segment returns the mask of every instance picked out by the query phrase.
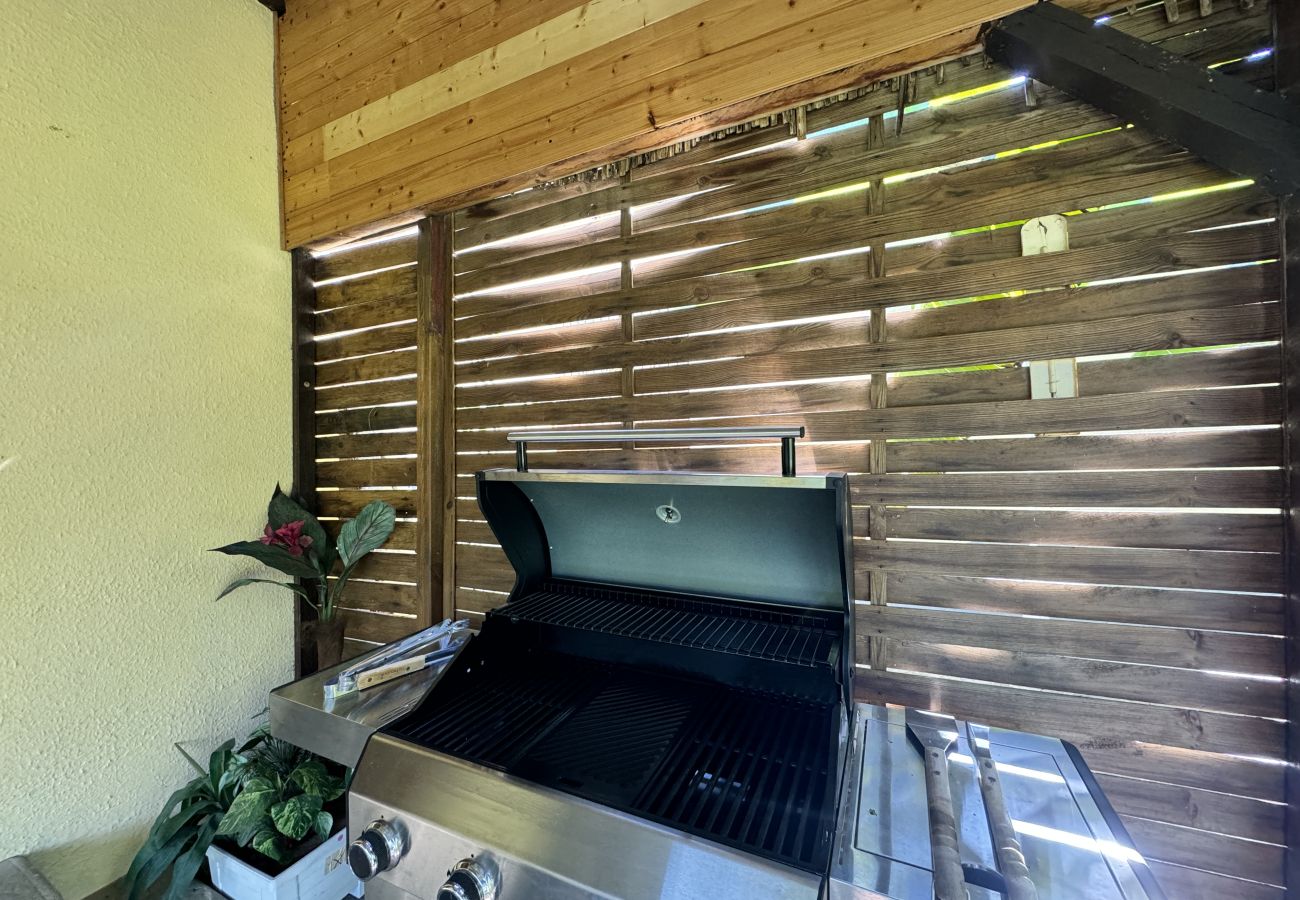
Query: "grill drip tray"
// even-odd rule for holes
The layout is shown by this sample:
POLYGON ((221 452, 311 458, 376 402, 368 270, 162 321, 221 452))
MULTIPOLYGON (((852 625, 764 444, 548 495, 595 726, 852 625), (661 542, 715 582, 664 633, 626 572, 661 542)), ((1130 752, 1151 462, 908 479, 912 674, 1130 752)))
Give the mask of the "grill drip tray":
POLYGON ((481 639, 474 641, 419 710, 388 730, 393 736, 746 851, 813 872, 824 873, 829 865, 838 728, 837 704, 781 696, 544 651, 524 652, 492 660, 484 657, 481 639))

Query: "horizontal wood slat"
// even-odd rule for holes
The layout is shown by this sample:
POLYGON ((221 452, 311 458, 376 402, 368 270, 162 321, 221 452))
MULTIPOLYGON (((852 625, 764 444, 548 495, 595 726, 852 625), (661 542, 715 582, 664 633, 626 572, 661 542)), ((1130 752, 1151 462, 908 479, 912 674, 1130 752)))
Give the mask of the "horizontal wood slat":
POLYGON ((889 577, 890 602, 924 607, 1044 618, 1077 619, 1110 623, 1161 626, 1198 631, 1227 629, 1275 636, 1282 632, 1282 601, 1280 597, 1224 592, 1190 591, 1014 579, 999 577, 987 578, 916 572, 899 572, 889 577))
POLYGON ((1195 714, 1174 708, 1087 696, 1021 689, 1007 685, 937 678, 892 671, 873 672, 860 678, 854 690, 869 703, 896 703, 923 709, 941 710, 963 719, 996 721, 1004 727, 1049 733, 1079 744, 1085 750, 1090 742, 1127 741, 1136 732, 1165 745, 1227 753, 1272 753, 1281 737, 1282 726, 1269 720, 1204 712, 1195 714), (1079 727, 1086 717, 1087 726, 1079 727))
POLYGON ((860 563, 859 577, 865 579, 870 571, 919 571, 1046 580, 1051 579, 1148 586, 1273 593, 1282 591, 1282 561, 1278 553, 1246 553, 1216 550, 1150 549, 1045 545, 1022 543, 973 543, 969 541, 891 540, 858 545, 855 555, 860 563))
POLYGON ((906 607, 892 603, 887 606, 857 603, 856 616, 859 637, 881 635, 917 643, 926 642, 1068 656, 1196 669, 1207 668, 1212 659, 1220 671, 1282 677, 1282 641, 1273 636, 1178 628, 1151 628, 1078 619, 1047 620, 980 612, 906 607))

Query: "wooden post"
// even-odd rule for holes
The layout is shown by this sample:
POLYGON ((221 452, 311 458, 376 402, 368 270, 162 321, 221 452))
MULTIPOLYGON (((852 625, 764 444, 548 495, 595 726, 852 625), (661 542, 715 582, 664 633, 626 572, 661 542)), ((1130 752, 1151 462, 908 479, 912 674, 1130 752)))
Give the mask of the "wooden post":
MULTIPOLYGON (((1300 675, 1300 283, 1300 192, 1279 200, 1281 233, 1283 342, 1283 452, 1286 493, 1286 519, 1285 540, 1287 594, 1285 608, 1287 695, 1287 775, 1285 784, 1287 853, 1285 869, 1286 897, 1300 897, 1300 705, 1300 690, 1295 686, 1300 675)), ((1293 99, 1300 98, 1300 10, 1295 3, 1282 2, 1273 4, 1276 89, 1284 95, 1293 99)))
POLYGON ((452 248, 453 227, 450 215, 426 218, 420 221, 417 254, 417 502, 417 588, 419 600, 416 617, 421 628, 438 619, 451 616, 454 610, 454 566, 456 489, 455 456, 452 248))
MULTIPOLYGON (((872 434, 869 449, 869 468, 873 476, 882 476, 888 471, 885 434, 872 434)), ((882 348, 887 339, 887 316, 884 306, 871 309, 869 324, 869 342, 873 347, 882 348)), ((884 541, 887 537, 886 507, 879 503, 868 506, 868 536, 873 541, 884 541)), ((885 372, 870 375, 869 390, 869 404, 874 410, 888 407, 888 376, 885 372)), ((887 669, 889 660, 889 649, 886 637, 873 636, 868 638, 868 661, 872 669, 887 669)), ((887 581, 885 572, 872 569, 869 574, 868 599, 873 606, 885 606, 887 602, 887 581)), ((870 259, 872 277, 881 278, 886 274, 885 256, 887 249, 884 240, 871 244, 870 259)), ((884 211, 887 187, 882 178, 873 182, 869 194, 869 208, 872 215, 881 215, 884 211)), ((883 139, 883 128, 878 136, 868 129, 868 142, 883 139)), ((902 105, 900 101, 898 125, 901 131, 902 105)))
MULTIPOLYGON (((632 237, 633 229, 633 219, 629 202, 630 171, 621 175, 621 185, 619 198, 620 236, 626 248, 632 237)), ((622 398, 625 410, 631 410, 635 391, 634 382, 634 367, 626 364, 622 369, 620 382, 622 398)), ((627 292, 633 288, 633 273, 631 259, 625 252, 620 265, 620 290, 627 292)), ((624 344, 630 344, 634 339, 634 316, 625 312, 621 317, 621 334, 624 344)), ((622 449, 632 459, 635 446, 635 442, 627 442, 622 449)), ((631 428, 635 424, 631 417, 625 417, 622 421, 623 428, 631 428)))
MULTIPOLYGON (((314 258, 306 249, 292 250, 291 299, 293 317, 291 363, 294 378, 292 407, 293 423, 293 456, 292 467, 293 489, 305 503, 310 512, 316 513, 315 422, 315 315, 314 258)), ((305 624, 315 620, 316 612, 295 594, 294 639, 294 658, 295 676, 300 677, 316 669, 315 642, 304 640, 305 624)))

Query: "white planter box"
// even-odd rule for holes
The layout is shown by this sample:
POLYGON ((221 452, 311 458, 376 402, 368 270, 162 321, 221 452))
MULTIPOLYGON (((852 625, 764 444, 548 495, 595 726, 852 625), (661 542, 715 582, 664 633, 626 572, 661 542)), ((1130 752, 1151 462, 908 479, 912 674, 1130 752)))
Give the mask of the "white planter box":
POLYGON ((355 877, 347 862, 347 831, 343 828, 274 879, 214 845, 206 851, 213 887, 234 900, 342 900, 350 894, 360 898, 363 894, 362 883, 355 877))

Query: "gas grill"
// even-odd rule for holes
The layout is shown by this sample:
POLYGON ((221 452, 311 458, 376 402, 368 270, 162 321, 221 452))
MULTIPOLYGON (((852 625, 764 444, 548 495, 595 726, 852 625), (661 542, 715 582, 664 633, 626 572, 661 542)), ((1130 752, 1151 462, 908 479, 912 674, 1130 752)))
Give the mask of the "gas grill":
MULTIPOLYGON (((940 898, 944 900, 1159 897, 1159 893, 1073 748, 1049 739, 853 704, 854 652, 851 526, 846 477, 795 474, 793 443, 803 429, 670 430, 516 434, 516 467, 478 473, 479 506, 517 574, 513 590, 454 659, 400 704, 328 710, 349 725, 346 741, 352 747, 359 722, 371 731, 349 792, 350 861, 373 899, 512 900, 527 898, 940 898), (777 438, 782 441, 782 476, 530 470, 528 441, 695 441, 777 438)), ((272 696, 272 720, 278 734, 324 753, 328 730, 304 716, 306 691, 298 683, 272 696)))

